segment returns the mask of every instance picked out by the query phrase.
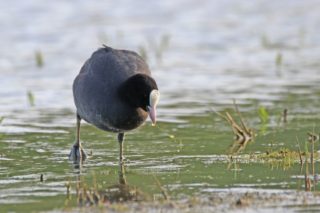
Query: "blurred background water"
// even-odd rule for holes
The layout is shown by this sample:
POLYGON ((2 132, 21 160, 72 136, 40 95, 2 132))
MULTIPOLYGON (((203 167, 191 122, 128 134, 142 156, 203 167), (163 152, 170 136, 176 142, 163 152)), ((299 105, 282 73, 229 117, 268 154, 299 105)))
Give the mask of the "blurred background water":
MULTIPOLYGON (((1 53, 0 63, 1 81, 1 111, 6 114, 18 109, 26 109, 28 105, 26 92, 33 91, 37 108, 73 108, 71 89, 72 81, 86 59, 103 43, 118 48, 137 50, 145 49, 147 59, 162 91, 162 105, 184 102, 211 103, 225 103, 234 98, 244 101, 252 98, 269 104, 274 100, 281 99, 282 95, 292 91, 290 85, 317 85, 320 78, 318 74, 320 45, 319 32, 320 19, 319 15, 320 7, 317 1, 236 1, 164 1, 151 3, 143 0, 132 3, 128 1, 22 1, 1 1, 1 16, 0 23, 2 27, 0 38, 1 53), (41 69, 36 66, 35 54, 38 50, 43 55, 44 65, 41 69), (279 53, 282 57, 281 67, 276 66, 276 58, 279 53)), ((166 116, 160 110, 159 116, 166 116)), ((301 89, 300 93, 309 92, 301 89)), ((188 107, 185 112, 190 112, 188 107)))
MULTIPOLYGON (((217 111, 231 108, 233 99, 259 124, 256 111, 259 106, 267 107, 276 114, 285 108, 289 109, 291 120, 298 119, 297 123, 288 128, 291 134, 289 138, 295 138, 294 132, 298 130, 302 132, 315 126, 318 120, 305 120, 314 119, 319 115, 320 70, 320 5, 318 0, 245 1, 175 0, 152 1, 142 0, 132 2, 128 0, 110 1, 59 0, 55 1, 32 0, 28 1, 10 0, 12 1, 0 1, 0 76, 0 116, 4 118, 0 126, 2 148, 0 162, 0 180, 3 190, 13 189, 10 193, 2 197, 7 204, 10 196, 17 196, 22 190, 14 190, 11 185, 22 179, 31 180, 41 173, 54 177, 59 174, 60 191, 54 191, 53 195, 62 195, 64 181, 70 171, 66 157, 73 140, 74 116, 74 108, 71 88, 72 82, 85 60, 98 48, 103 44, 122 49, 130 49, 138 52, 145 57, 159 86, 161 93, 161 101, 159 106, 160 130, 152 130, 148 127, 137 131, 141 136, 132 136, 131 140, 148 142, 152 138, 156 140, 150 148, 134 143, 128 143, 129 155, 133 159, 137 156, 136 162, 132 161, 130 165, 138 171, 142 170, 163 171, 161 165, 165 165, 165 171, 174 171, 190 166, 194 158, 205 164, 215 161, 215 156, 209 155, 222 153, 228 145, 218 144, 226 133, 211 132, 229 129, 217 115, 213 120, 208 112, 213 106, 217 111), (168 164, 167 160, 175 156, 169 151, 179 149, 179 144, 168 145, 163 137, 178 131, 189 149, 180 159, 190 158, 190 162, 168 164), (31 175, 25 165, 34 165, 38 155, 44 162, 38 162, 38 167, 32 170, 35 176, 31 175), (158 142, 163 152, 158 153, 159 161, 151 158, 158 142), (60 162, 60 170, 55 173, 49 165, 54 161, 60 162), (208 145, 212 137, 217 137, 213 144, 208 145), (161 158, 166 152, 168 148, 168 159, 161 158), (146 164, 150 159, 155 160, 153 165, 146 164), (207 150, 208 146, 213 146, 213 151, 207 150), (28 164, 22 162, 32 157, 28 164), (189 133, 197 129, 192 137, 189 133), (17 168, 21 169, 17 174, 17 168)), ((85 127, 90 134, 83 140, 91 141, 91 147, 99 156, 86 166, 115 166, 112 162, 116 162, 117 145, 112 134, 106 134, 89 127, 85 127), (109 156, 106 165, 103 156, 109 156), (111 141, 107 143, 98 143, 107 139, 111 141), (98 149, 105 149, 101 154, 98 149)), ((254 145, 261 150, 269 145, 268 139, 263 139, 265 143, 254 145)), ((163 181, 172 186, 177 183, 168 178, 163 181)), ((49 182, 44 191, 51 190, 53 182, 49 182)), ((33 189, 24 189, 35 196, 33 189)), ((34 187, 32 180, 28 187, 34 187)))

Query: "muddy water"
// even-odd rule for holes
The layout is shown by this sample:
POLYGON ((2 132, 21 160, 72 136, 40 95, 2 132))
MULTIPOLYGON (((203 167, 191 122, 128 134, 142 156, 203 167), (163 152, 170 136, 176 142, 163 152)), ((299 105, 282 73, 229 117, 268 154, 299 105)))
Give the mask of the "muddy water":
POLYGON ((211 195, 217 191, 231 188, 245 190, 304 190, 303 174, 298 163, 281 161, 269 163, 253 156, 286 148, 297 151, 297 137, 303 150, 308 131, 319 132, 320 86, 319 64, 320 44, 319 36, 320 9, 316 1, 272 1, 228 1, 223 3, 216 1, 187 1, 164 1, 157 3, 142 1, 133 5, 126 1, 103 3, 99 1, 84 1, 74 2, 64 1, 50 2, 30 1, 23 3, 17 1, 1 2, 1 12, 0 59, 0 116, 4 118, 0 125, 0 210, 26 211, 50 210, 76 206, 76 199, 66 202, 66 184, 71 183, 71 194, 75 194, 75 186, 79 177, 89 183, 96 181, 101 189, 118 182, 118 145, 114 134, 104 132, 84 123, 82 130, 82 140, 90 157, 80 170, 66 159, 74 140, 75 120, 71 89, 72 81, 87 56, 103 43, 118 48, 132 49, 145 54, 161 91, 161 100, 159 108, 159 124, 152 128, 149 122, 141 128, 127 135, 125 146, 127 182, 139 188, 151 197, 162 196, 155 181, 154 175, 173 197, 178 199, 186 196, 211 195), (257 135, 254 142, 250 143, 232 165, 227 154, 234 137, 229 124, 212 111, 233 112, 233 99, 235 99, 248 125, 254 129, 257 135), (262 106, 268 112, 268 119, 262 122, 258 115, 262 106), (37 66, 35 52, 40 52, 44 66, 37 66), (284 109, 288 109, 288 123, 283 123, 281 116, 284 109))

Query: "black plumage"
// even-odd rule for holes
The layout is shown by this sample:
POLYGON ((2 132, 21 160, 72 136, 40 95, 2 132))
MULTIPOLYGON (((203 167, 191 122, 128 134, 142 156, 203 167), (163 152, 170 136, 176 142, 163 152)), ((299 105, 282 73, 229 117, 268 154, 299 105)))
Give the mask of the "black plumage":
POLYGON ((124 133, 138 127, 145 121, 149 114, 153 122, 155 122, 155 108, 159 98, 158 88, 156 82, 152 77, 149 69, 143 58, 133 51, 123 50, 117 50, 110 47, 104 46, 93 53, 91 57, 87 60, 81 69, 73 84, 73 90, 74 100, 77 110, 77 140, 70 154, 70 159, 76 160, 81 159, 85 159, 85 154, 82 150, 79 138, 80 130, 80 121, 82 119, 105 131, 117 132, 120 145, 120 159, 122 159, 122 142, 124 137, 124 133))

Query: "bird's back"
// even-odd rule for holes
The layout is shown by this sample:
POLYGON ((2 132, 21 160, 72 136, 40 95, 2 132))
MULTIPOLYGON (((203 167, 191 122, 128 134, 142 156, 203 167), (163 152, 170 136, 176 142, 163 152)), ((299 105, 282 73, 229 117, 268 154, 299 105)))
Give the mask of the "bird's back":
POLYGON ((74 100, 77 108, 77 112, 80 117, 100 128, 106 130, 118 132, 123 130, 135 128, 135 125, 139 125, 146 119, 147 115, 138 109, 133 109, 119 97, 119 93, 118 90, 122 83, 132 76, 139 73, 150 75, 150 72, 148 66, 140 56, 134 52, 125 50, 117 50, 106 46, 95 51, 82 67, 79 74, 75 79, 73 85, 74 100), (137 124, 132 123, 134 118, 137 122, 137 124), (127 126, 123 129, 120 128, 126 124, 127 126))
POLYGON ((108 84, 113 87, 117 87, 119 83, 121 83, 127 79, 131 76, 138 73, 142 73, 150 75, 150 72, 148 66, 140 56, 134 52, 126 50, 117 50, 106 46, 103 48, 101 48, 94 52, 90 58, 86 62, 82 68, 79 74, 86 74, 90 75, 98 80, 102 80, 104 83, 108 84))

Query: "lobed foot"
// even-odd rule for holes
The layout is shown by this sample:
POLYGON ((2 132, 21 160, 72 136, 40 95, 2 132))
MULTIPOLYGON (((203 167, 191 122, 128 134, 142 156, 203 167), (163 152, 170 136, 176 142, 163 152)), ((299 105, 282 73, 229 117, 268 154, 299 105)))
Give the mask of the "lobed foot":
POLYGON ((87 157, 87 155, 82 147, 80 147, 77 145, 73 145, 73 147, 71 149, 69 156, 69 160, 72 161, 77 162, 84 161, 87 157))

